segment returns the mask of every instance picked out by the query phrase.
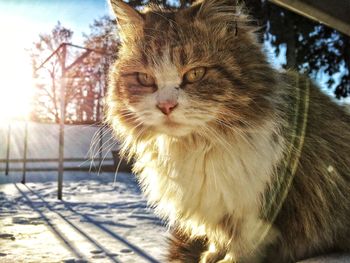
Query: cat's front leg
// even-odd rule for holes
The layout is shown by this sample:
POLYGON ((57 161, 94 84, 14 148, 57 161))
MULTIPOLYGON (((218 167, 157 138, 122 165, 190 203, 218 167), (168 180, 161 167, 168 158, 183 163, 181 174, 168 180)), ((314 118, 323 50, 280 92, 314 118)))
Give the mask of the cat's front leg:
POLYGON ((231 253, 227 253, 224 258, 216 262, 219 263, 236 263, 237 261, 235 259, 234 255, 231 253))
POLYGON ((218 262, 223 259, 223 258, 225 255, 224 253, 219 251, 214 243, 210 243, 208 250, 202 253, 201 258, 199 263, 214 263, 218 262))
POLYGON ((203 253, 201 258, 200 263, 246 263, 258 263, 262 262, 262 257, 255 255, 253 255, 249 257, 242 258, 238 260, 237 260, 235 255, 234 254, 229 252, 225 254, 216 252, 207 251, 203 253))
POLYGON ((214 262, 219 263, 261 263, 263 259, 260 254, 252 254, 248 256, 237 258, 234 252, 228 252, 223 258, 217 261, 214 262))

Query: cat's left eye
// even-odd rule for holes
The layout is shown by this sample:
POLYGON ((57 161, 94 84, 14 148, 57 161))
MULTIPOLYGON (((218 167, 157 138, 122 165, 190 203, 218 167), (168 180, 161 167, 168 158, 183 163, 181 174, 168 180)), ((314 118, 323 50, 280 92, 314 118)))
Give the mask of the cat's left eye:
POLYGON ((151 86, 155 85, 155 80, 151 75, 144 73, 139 72, 138 74, 137 72, 137 79, 140 84, 144 86, 151 86))
POLYGON ((196 67, 198 68, 194 68, 185 73, 185 74, 184 78, 187 82, 192 83, 196 82, 202 79, 204 76, 206 72, 206 68, 204 67, 196 67))

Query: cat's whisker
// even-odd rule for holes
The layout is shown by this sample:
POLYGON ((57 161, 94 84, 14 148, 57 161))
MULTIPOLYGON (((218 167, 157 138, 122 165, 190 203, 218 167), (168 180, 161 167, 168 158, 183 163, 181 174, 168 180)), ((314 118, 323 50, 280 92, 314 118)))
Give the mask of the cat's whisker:
POLYGON ((134 114, 122 114, 119 116, 127 119, 130 120, 134 120, 138 118, 138 116, 134 114))
POLYGON ((93 155, 92 158, 93 159, 95 159, 98 154, 102 153, 104 148, 106 148, 106 144, 107 145, 112 141, 114 141, 114 138, 112 137, 110 138, 104 142, 103 142, 102 146, 101 144, 100 146, 93 155))
POLYGON ((92 139, 89 151, 88 152, 89 155, 92 156, 93 156, 96 149, 98 147, 98 143, 99 143, 101 138, 104 138, 107 134, 112 132, 112 128, 110 127, 107 128, 107 129, 103 126, 101 126, 95 133, 92 139), (101 132, 102 128, 103 130, 101 134, 101 132))
POLYGON ((99 128, 94 134, 92 138, 88 153, 87 154, 89 157, 90 163, 89 172, 91 172, 92 168, 92 166, 95 166, 96 169, 94 158, 95 154, 93 153, 95 152, 99 142, 99 137, 102 138, 108 133, 106 132, 110 132, 113 130, 108 126, 107 126, 108 128, 100 134, 101 129, 105 129, 105 125, 101 126, 99 128))
POLYGON ((109 146, 109 147, 106 151, 105 155, 104 155, 100 164, 99 169, 97 174, 98 176, 100 175, 103 163, 105 160, 107 156, 110 152, 113 147, 119 142, 115 141, 109 146))
POLYGON ((90 151, 92 147, 93 147, 96 142, 98 142, 99 137, 102 137, 106 135, 107 133, 112 131, 111 127, 104 125, 100 126, 99 126, 98 130, 95 132, 91 140, 90 150, 89 148, 90 151), (103 130, 102 134, 101 131, 101 130, 103 130))
POLYGON ((117 177, 119 172, 120 166, 123 160, 123 158, 120 154, 119 159, 119 161, 117 165, 116 170, 114 174, 113 187, 114 188, 116 187, 117 177))
MULTIPOLYGON (((108 148, 110 144, 110 143, 114 141, 114 139, 112 138, 110 138, 104 142, 97 151, 98 152, 96 152, 91 156, 90 171, 90 173, 93 165, 96 170, 97 168, 95 164, 95 159, 99 153, 103 154, 103 149, 108 148), (106 146, 107 144, 108 146, 106 146)), ((101 162, 103 161, 99 160, 100 164, 101 164, 101 162)), ((107 150, 106 152, 108 152, 107 150)))

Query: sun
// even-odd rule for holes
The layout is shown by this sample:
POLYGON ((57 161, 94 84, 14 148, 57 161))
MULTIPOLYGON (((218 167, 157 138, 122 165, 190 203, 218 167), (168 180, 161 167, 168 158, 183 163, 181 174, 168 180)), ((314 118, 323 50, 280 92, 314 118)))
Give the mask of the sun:
POLYGON ((30 106, 33 90, 32 70, 28 53, 22 48, 7 42, 8 43, 0 43, 0 118, 0 122, 15 119, 24 119, 29 116, 30 110, 30 106), (19 51, 23 50, 23 52, 19 51))

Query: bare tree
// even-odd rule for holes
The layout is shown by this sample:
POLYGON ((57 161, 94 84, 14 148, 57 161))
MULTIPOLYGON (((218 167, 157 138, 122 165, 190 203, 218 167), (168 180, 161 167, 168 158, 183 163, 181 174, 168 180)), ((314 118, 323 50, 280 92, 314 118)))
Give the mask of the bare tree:
POLYGON ((74 32, 62 26, 59 21, 57 24, 49 34, 43 34, 39 35, 39 42, 34 43, 34 47, 30 50, 33 65, 34 77, 36 79, 35 102, 31 118, 39 120, 59 122, 60 103, 59 102, 60 87, 59 83, 61 78, 62 58, 62 54, 57 48, 63 43, 70 42, 74 32), (53 56, 39 71, 38 69, 43 61, 56 51, 56 56, 53 56))

